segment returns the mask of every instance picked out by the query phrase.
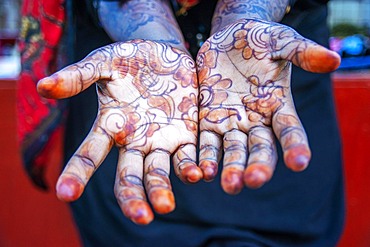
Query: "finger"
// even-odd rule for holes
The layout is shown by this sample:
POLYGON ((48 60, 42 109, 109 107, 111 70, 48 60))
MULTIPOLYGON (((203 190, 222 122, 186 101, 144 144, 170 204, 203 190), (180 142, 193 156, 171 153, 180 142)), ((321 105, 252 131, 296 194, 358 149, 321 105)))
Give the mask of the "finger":
POLYGON ((294 171, 301 171, 305 169, 308 165, 311 157, 311 153, 309 148, 308 141, 306 134, 302 125, 294 109, 286 109, 289 107, 285 107, 277 112, 273 117, 273 127, 275 134, 279 140, 281 144, 284 154, 284 159, 285 163, 288 167, 294 171))
POLYGON ((96 81, 100 79, 110 79, 110 70, 108 64, 103 60, 105 60, 104 56, 102 52, 97 52, 90 55, 84 59, 61 70, 55 73, 48 77, 42 79, 38 82, 37 86, 37 90, 40 95, 47 98, 61 99, 73 96, 81 92, 87 88, 96 81))
POLYGON ((105 134, 105 132, 98 128, 91 131, 69 161, 57 182, 56 189, 58 198, 64 201, 73 201, 78 199, 81 195, 88 181, 95 171, 100 165, 112 147, 113 143, 110 137, 105 134))
POLYGON ((173 157, 173 159, 174 169, 176 174, 183 182, 194 183, 198 182, 199 180, 203 178, 203 174, 201 169, 197 166, 196 161, 196 148, 194 144, 189 144, 179 147, 179 148, 175 153, 173 157))
POLYGON ((318 73, 325 73, 333 71, 339 67, 341 60, 339 54, 303 37, 291 28, 283 25, 276 25, 271 28, 271 36, 272 42, 270 42, 272 46, 272 59, 277 60, 282 59, 291 61, 297 66, 308 71, 318 73))
POLYGON ((218 170, 218 164, 220 160, 220 156, 221 154, 220 150, 221 146, 221 137, 213 131, 201 131, 200 136, 200 141, 199 162, 199 166, 203 172, 203 179, 206 181, 212 181, 216 177, 218 170))
POLYGON ((225 133, 223 141, 224 151, 224 161, 223 170, 221 176, 221 184, 223 189, 226 193, 233 194, 237 194, 241 191, 244 186, 243 177, 243 173, 246 165, 247 159, 247 135, 239 130, 232 130, 232 131, 225 133))
POLYGON ((271 128, 263 127, 256 127, 252 128, 248 134, 248 143, 249 153, 248 164, 246 169, 244 173, 244 181, 245 185, 251 188, 258 188, 270 180, 273 174, 276 164, 277 160, 277 156, 276 147, 274 140, 274 135, 271 128))
POLYGON ((117 169, 117 173, 115 185, 115 195, 118 201, 118 203, 125 216, 137 224, 149 224, 154 219, 154 215, 146 199, 142 178, 143 178, 143 168, 144 160, 143 156, 140 152, 133 150, 121 151, 120 154, 117 169))
POLYGON ((174 210, 175 206, 175 201, 174 196, 170 182, 169 176, 170 164, 169 160, 171 155, 166 151, 157 149, 148 155, 145 160, 145 187, 150 201, 154 209, 157 213, 164 214, 168 213, 174 210))

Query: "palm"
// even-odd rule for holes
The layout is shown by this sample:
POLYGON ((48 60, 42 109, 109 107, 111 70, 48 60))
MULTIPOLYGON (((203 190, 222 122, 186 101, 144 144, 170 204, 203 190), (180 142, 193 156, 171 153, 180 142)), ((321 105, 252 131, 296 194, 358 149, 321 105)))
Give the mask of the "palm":
POLYGON ((163 44, 147 41, 135 40, 130 42, 113 44, 94 51, 83 60, 39 82, 38 89, 41 94, 48 97, 59 98, 69 97, 78 93, 96 81, 99 101, 99 111, 94 124, 89 134, 68 163, 58 182, 58 195, 61 199, 69 201, 77 199, 91 176, 101 163, 114 144, 119 148, 119 154, 115 190, 116 197, 125 215, 137 223, 145 224, 152 220, 153 214, 146 200, 147 195, 157 213, 168 213, 175 208, 174 198, 168 176, 170 171, 170 158, 172 156, 176 174, 185 182, 195 182, 202 178, 202 173, 195 163, 196 158, 197 124, 198 118, 197 97, 198 85, 193 61, 187 54, 163 44))
POLYGON ((253 20, 242 20, 227 27, 210 37, 202 47, 197 57, 198 71, 200 86, 200 113, 201 147, 200 166, 205 172, 205 179, 212 180, 215 175, 223 147, 224 155, 224 169, 222 175, 222 185, 225 191, 232 194, 238 193, 245 184, 251 187, 259 187, 271 178, 277 158, 273 131, 278 138, 283 148, 285 161, 288 167, 296 171, 302 170, 308 165, 310 154, 306 135, 295 110, 290 90, 291 61, 302 68, 315 72, 324 72, 334 69, 327 66, 336 66, 337 57, 329 51, 303 38, 290 28, 278 24, 253 20), (326 56, 327 65, 322 65, 325 61, 317 61, 320 56, 326 56), (320 55, 315 54, 314 47, 324 53, 320 55))
POLYGON ((121 49, 133 54, 127 55, 118 55, 112 59, 111 65, 112 75, 110 79, 103 79, 98 82, 99 112, 97 119, 96 128, 101 128, 106 130, 114 141, 116 145, 128 150, 136 150, 148 154, 151 150, 162 149, 172 153, 181 145, 194 144, 197 128, 197 82, 195 72, 189 57, 184 54, 169 53, 167 46, 148 42, 117 44, 121 49), (174 136, 178 138, 170 138, 174 136))

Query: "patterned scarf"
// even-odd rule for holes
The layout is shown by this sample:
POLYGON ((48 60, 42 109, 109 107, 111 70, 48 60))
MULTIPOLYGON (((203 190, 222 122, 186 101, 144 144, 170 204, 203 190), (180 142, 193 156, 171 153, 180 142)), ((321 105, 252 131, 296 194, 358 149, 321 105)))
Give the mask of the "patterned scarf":
POLYGON ((191 8, 198 4, 199 2, 199 0, 177 0, 177 1, 180 6, 176 13, 177 16, 182 15, 186 15, 187 11, 191 8))
POLYGON ((36 90, 36 83, 42 78, 49 75, 55 71, 56 53, 59 42, 62 34, 65 15, 64 8, 64 0, 24 0, 22 4, 21 15, 21 28, 18 43, 18 47, 21 54, 21 71, 17 86, 17 118, 18 122, 17 131, 23 164, 28 174, 34 183, 39 187, 46 190, 47 186, 44 180, 44 174, 51 148, 56 140, 54 136, 60 125, 63 114, 63 103, 59 101, 46 99, 39 96, 36 90))

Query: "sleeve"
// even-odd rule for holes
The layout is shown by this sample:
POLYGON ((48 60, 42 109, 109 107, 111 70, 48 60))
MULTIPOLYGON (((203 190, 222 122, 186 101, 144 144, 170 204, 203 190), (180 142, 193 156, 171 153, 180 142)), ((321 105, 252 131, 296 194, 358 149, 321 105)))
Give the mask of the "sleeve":
POLYGON ((291 6, 300 10, 305 10, 310 9, 324 5, 326 5, 327 4, 329 0, 290 0, 290 6, 291 6))

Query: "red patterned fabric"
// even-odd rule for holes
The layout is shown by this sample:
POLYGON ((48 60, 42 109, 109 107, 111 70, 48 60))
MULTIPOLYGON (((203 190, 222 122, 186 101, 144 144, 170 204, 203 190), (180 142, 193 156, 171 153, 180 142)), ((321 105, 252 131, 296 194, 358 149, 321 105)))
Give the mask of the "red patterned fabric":
POLYGON ((58 101, 41 98, 36 91, 36 83, 42 78, 51 74, 55 70, 56 54, 57 48, 62 35, 64 19, 65 19, 64 0, 25 0, 22 4, 22 25, 18 45, 21 55, 21 60, 22 68, 17 87, 17 116, 18 124, 17 129, 22 158, 25 167, 28 174, 36 185, 44 189, 48 189, 43 177, 48 157, 48 149, 52 147, 53 135, 60 125, 63 112, 63 103, 58 101))
POLYGON ((187 11, 188 10, 199 3, 199 0, 177 0, 177 1, 181 7, 180 8, 177 12, 176 14, 178 15, 182 15, 186 13, 187 11))
POLYGON ((177 0, 177 2, 183 6, 194 6, 200 1, 198 0, 177 0))

